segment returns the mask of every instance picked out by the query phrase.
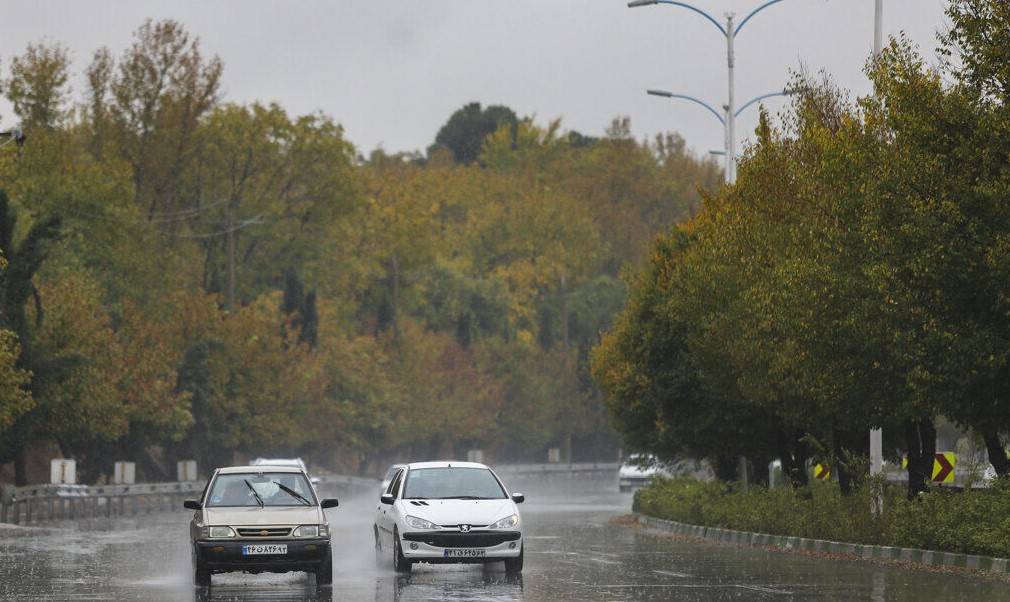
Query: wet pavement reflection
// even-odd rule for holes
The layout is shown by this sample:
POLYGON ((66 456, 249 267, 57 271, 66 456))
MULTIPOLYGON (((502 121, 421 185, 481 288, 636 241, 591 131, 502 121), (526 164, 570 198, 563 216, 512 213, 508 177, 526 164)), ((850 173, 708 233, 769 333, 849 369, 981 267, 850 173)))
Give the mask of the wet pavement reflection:
POLYGON ((43 528, 0 527, 0 600, 302 600, 423 601, 706 600, 1010 600, 1010 584, 995 579, 940 574, 853 561, 833 561, 764 550, 688 542, 609 523, 610 518, 629 512, 631 495, 617 493, 615 483, 533 482, 510 484, 528 494, 523 509, 526 536, 526 565, 522 577, 507 576, 502 565, 416 565, 411 576, 396 576, 387 562, 377 567, 372 547, 371 520, 377 501, 368 496, 342 500, 339 508, 327 510, 334 532, 334 587, 317 589, 306 574, 214 575, 211 588, 193 588, 186 528, 189 511, 107 521, 101 520, 43 528))

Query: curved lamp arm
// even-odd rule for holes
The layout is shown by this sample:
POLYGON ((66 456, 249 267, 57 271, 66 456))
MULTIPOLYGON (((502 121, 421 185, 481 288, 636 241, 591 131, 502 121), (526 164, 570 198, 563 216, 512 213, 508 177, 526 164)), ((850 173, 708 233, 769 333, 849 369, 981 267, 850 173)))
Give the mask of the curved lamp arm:
POLYGON ((733 36, 735 37, 749 20, 761 11, 773 5, 783 1, 784 0, 769 0, 769 1, 750 12, 746 17, 742 19, 733 32, 733 36))
MULTIPOLYGON (((631 8, 656 4, 665 4, 682 7, 692 11, 702 16, 712 23, 725 37, 729 35, 724 27, 709 13, 701 9, 684 2, 676 0, 633 0, 626 5, 631 8)), ((782 0, 773 0, 776 2, 782 0)))
POLYGON ((759 96, 752 99, 740 107, 734 114, 735 117, 740 115, 743 111, 752 105, 765 99, 778 96, 791 96, 797 92, 794 90, 786 90, 769 93, 759 96))
POLYGON ((725 126, 725 118, 714 108, 709 104, 697 98, 691 96, 660 90, 651 89, 646 92, 651 95, 674 99, 681 99, 696 103, 709 111, 725 126))

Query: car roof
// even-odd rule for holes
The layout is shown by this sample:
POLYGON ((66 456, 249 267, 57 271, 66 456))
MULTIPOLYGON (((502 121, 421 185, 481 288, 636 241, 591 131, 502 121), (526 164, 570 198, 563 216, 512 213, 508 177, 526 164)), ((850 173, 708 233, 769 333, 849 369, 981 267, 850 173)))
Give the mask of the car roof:
POLYGON ((259 473, 267 471, 274 472, 303 473, 302 469, 297 466, 258 465, 256 466, 240 466, 222 467, 217 470, 218 474, 253 473, 259 473))
POLYGON ((255 466, 262 465, 295 465, 300 466, 305 463, 299 458, 257 458, 250 464, 255 466))
POLYGON ((456 461, 434 461, 430 462, 417 462, 408 464, 407 466, 409 470, 429 468, 448 468, 452 467, 459 468, 468 468, 489 469, 489 467, 480 463, 456 461))

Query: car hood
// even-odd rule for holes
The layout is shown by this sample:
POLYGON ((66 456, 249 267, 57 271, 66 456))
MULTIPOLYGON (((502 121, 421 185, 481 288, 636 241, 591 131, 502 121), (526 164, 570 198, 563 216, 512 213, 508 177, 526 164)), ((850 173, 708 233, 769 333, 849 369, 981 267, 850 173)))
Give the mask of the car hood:
POLYGON ((320 509, 316 506, 310 507, 239 507, 203 508, 204 520, 206 525, 286 525, 317 524, 321 522, 320 509))
POLYGON ((460 524, 483 525, 488 525, 498 520, 517 513, 514 503, 508 499, 498 499, 496 500, 400 500, 404 513, 424 519, 439 525, 456 525, 460 524))

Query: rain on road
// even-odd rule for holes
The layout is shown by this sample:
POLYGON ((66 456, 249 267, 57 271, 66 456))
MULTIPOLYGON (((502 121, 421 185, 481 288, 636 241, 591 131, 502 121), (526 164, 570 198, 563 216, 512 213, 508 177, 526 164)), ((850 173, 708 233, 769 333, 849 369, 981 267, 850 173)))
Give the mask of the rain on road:
POLYGON ((0 600, 254 600, 472 601, 646 600, 1010 600, 1010 584, 988 578, 947 575, 853 561, 820 559, 765 550, 685 541, 610 523, 610 519, 629 512, 631 497, 606 484, 595 484, 587 491, 532 481, 510 485, 528 496, 523 508, 526 536, 526 566, 522 577, 507 576, 502 567, 416 565, 411 577, 396 576, 388 565, 375 566, 370 522, 377 501, 370 495, 343 499, 340 507, 326 511, 333 526, 334 580, 332 590, 316 590, 305 574, 215 575, 210 589, 193 588, 187 538, 188 511, 114 520, 98 520, 40 528, 0 528, 0 600))

